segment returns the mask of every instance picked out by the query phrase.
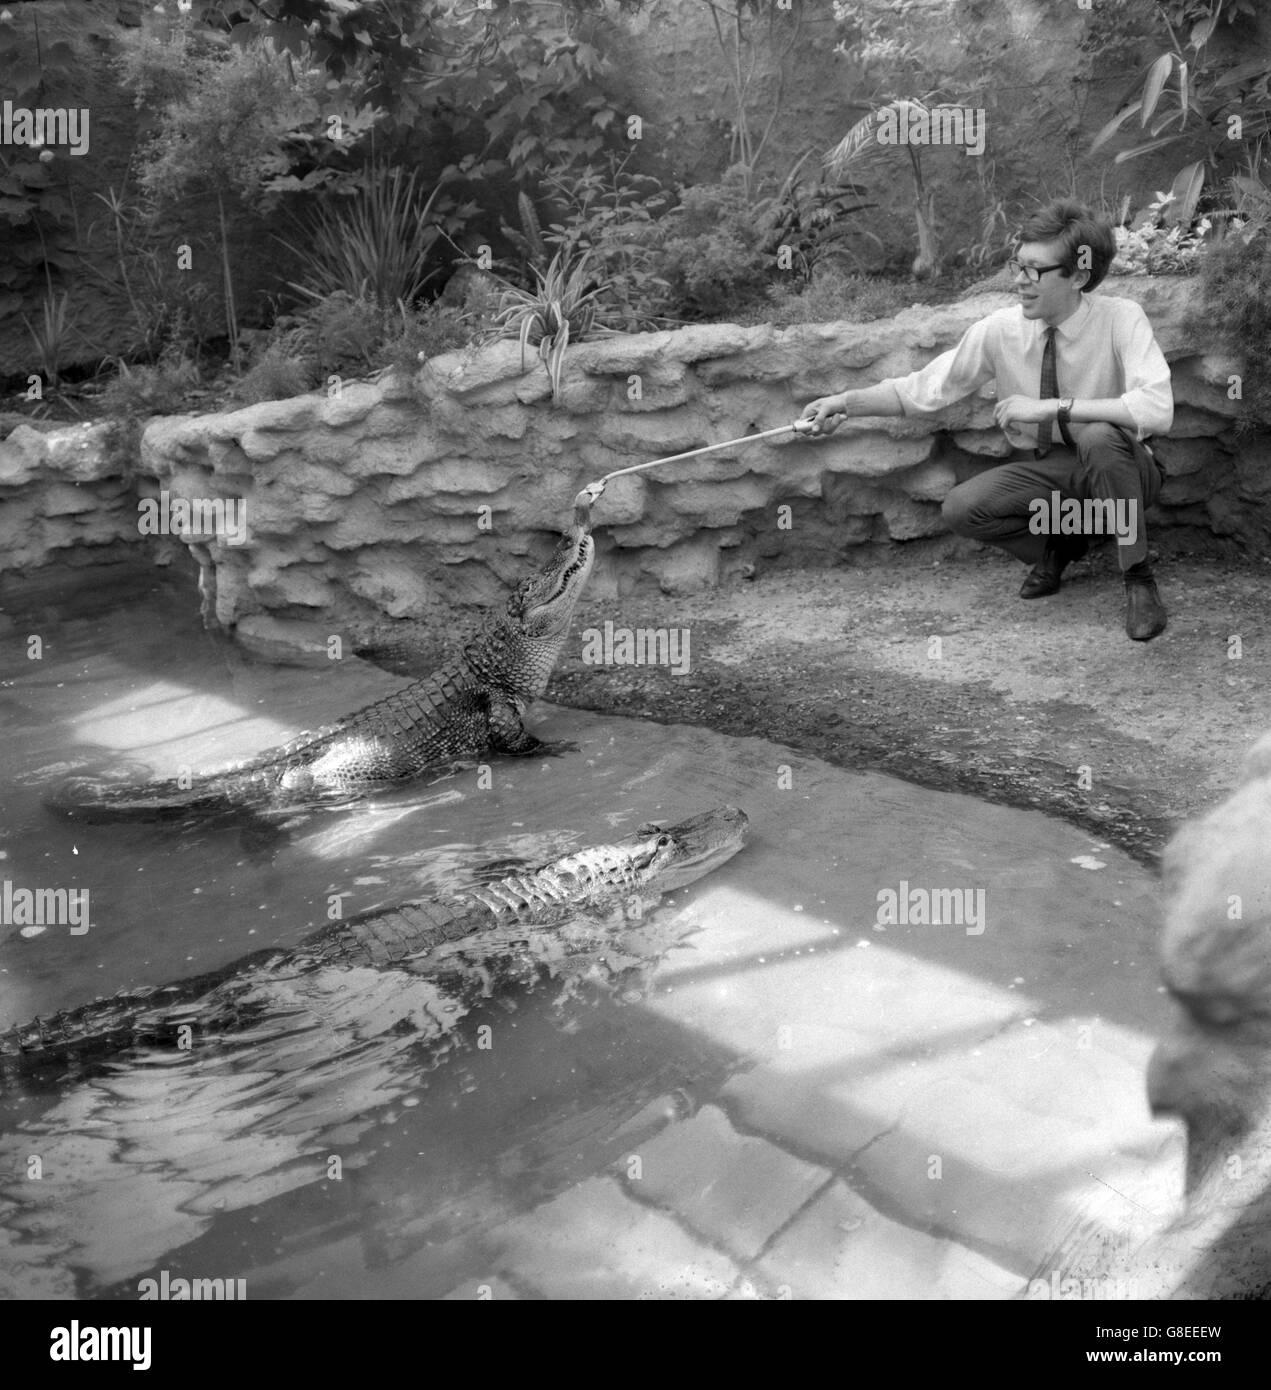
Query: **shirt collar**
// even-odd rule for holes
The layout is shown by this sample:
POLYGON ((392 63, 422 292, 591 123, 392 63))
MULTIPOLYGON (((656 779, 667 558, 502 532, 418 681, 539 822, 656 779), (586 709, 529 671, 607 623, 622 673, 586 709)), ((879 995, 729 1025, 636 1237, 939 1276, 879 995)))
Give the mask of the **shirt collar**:
MULTIPOLYGON (((1057 329, 1057 337, 1062 337, 1067 339, 1074 338, 1080 334, 1090 316, 1091 310, 1088 298, 1084 294, 1077 308, 1057 329)), ((1048 325, 1039 324, 1043 337, 1048 325)))

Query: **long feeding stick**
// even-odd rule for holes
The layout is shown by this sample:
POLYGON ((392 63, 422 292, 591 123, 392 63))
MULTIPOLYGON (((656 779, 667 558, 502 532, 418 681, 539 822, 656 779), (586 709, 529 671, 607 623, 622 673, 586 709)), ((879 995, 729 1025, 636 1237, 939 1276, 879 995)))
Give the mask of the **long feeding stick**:
POLYGON ((812 419, 800 419, 788 424, 758 433, 638 464, 612 471, 583 489, 575 499, 575 507, 589 506, 600 496, 608 482, 616 477, 691 458, 723 449, 736 447, 779 435, 793 432, 803 434, 810 433, 813 427, 812 419))

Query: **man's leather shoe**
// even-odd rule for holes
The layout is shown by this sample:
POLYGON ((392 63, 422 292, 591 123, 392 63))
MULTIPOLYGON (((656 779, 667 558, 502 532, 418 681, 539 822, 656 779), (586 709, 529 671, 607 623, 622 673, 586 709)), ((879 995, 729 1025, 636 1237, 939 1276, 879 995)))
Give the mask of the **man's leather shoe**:
POLYGON ((1160 598, 1154 578, 1131 576, 1128 572, 1124 577, 1127 601, 1126 614, 1126 631, 1131 640, 1142 641, 1150 640, 1166 629, 1167 615, 1160 598))
POLYGON ((1088 548, 1088 542, 1081 538, 1073 540, 1048 540, 1042 558, 1030 571, 1023 582, 1019 594, 1021 599, 1033 599, 1053 594, 1060 588, 1062 571, 1069 563, 1084 556, 1088 548))

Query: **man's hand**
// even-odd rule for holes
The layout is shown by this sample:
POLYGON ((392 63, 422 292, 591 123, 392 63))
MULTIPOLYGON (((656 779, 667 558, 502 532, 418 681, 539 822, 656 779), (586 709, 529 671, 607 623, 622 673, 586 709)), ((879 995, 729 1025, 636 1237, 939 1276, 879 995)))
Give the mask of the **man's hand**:
POLYGON ((1059 408, 1059 400, 1040 400, 1020 395, 1013 395, 997 402, 994 411, 996 425, 1005 430, 1014 424, 1039 424, 1054 421, 1059 408))
POLYGON ((800 418, 804 420, 812 420, 813 426, 810 433, 814 435, 833 433, 846 417, 847 401, 845 392, 815 399, 805 407, 800 418))

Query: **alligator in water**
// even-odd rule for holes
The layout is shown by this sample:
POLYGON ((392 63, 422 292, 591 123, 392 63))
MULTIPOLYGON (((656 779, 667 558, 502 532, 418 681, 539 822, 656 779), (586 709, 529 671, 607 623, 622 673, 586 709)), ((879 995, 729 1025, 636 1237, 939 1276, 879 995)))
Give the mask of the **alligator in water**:
POLYGON ((640 914, 661 895, 692 882, 734 855, 744 843, 748 819, 739 809, 721 806, 673 825, 645 824, 626 840, 579 850, 535 869, 479 885, 449 898, 413 901, 324 925, 291 948, 265 948, 214 971, 166 985, 122 993, 0 1033, 0 1071, 106 1053, 141 1043, 172 1045, 188 1027, 191 1037, 207 1039, 249 1024, 260 1012, 260 985, 304 975, 322 967, 420 967, 420 957, 447 944, 513 930, 541 930, 561 926, 577 917, 638 903, 640 914))
POLYGON ((431 674, 358 711, 224 771, 187 782, 175 779, 138 783, 71 777, 49 802, 50 809, 81 821, 156 819, 275 809, 346 801, 411 780, 429 768, 486 754, 527 755, 544 746, 523 727, 524 710, 545 691, 594 559, 588 493, 576 499, 573 522, 544 568, 518 585, 502 614, 491 617, 455 658, 431 674))

